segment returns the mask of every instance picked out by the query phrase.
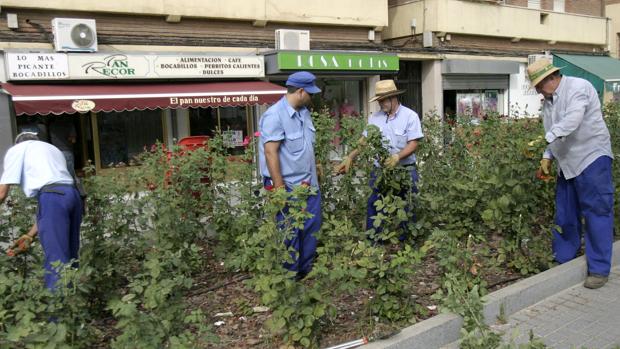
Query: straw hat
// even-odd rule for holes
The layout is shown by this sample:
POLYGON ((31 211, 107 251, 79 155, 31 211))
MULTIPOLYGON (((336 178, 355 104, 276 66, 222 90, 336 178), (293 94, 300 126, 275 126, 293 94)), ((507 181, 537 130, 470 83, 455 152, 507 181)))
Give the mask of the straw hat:
POLYGON ((543 79, 556 71, 560 70, 560 68, 554 66, 550 60, 546 58, 541 58, 528 66, 527 71, 531 85, 535 87, 535 86, 539 84, 543 79))
POLYGON ((368 101, 373 102, 379 100, 389 97, 399 95, 405 92, 405 90, 397 90, 394 80, 381 80, 376 83, 375 88, 375 96, 368 101))

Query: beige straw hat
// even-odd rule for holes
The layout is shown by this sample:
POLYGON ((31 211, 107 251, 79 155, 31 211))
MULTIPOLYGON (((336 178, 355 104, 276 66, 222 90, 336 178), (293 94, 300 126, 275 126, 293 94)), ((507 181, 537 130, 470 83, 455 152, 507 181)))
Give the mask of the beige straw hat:
POLYGON ((560 68, 554 66, 550 60, 546 58, 541 58, 528 66, 527 71, 531 85, 535 87, 535 86, 539 84, 543 79, 556 71, 560 70, 560 68))
POLYGON ((373 102, 379 100, 389 97, 399 95, 405 92, 405 90, 398 90, 395 84, 394 80, 379 80, 375 85, 375 96, 370 99, 369 102, 373 102))

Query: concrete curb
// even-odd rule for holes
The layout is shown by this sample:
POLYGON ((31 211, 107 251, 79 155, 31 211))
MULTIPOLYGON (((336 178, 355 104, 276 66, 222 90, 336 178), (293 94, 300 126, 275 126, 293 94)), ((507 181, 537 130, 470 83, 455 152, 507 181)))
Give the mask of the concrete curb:
MULTIPOLYGON (((519 311, 561 291, 580 283, 586 278, 586 258, 582 256, 574 260, 550 269, 492 293, 484 297, 485 304, 483 310, 486 323, 490 324, 495 323, 503 307, 503 315, 507 317, 519 311)), ((457 341, 460 337, 460 329, 462 325, 462 320, 457 314, 448 313, 438 315, 406 328, 396 335, 388 339, 374 342, 367 345, 364 349, 377 349, 381 348, 392 349, 433 349, 442 347, 457 341)), ((620 261, 620 240, 613 245, 612 266, 618 265, 620 261)))

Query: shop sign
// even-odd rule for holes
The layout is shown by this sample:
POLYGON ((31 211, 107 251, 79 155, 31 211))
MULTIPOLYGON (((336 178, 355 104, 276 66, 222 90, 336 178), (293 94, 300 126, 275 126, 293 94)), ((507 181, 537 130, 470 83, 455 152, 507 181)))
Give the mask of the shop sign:
POLYGON ((239 146, 243 146, 243 131, 241 130, 223 130, 222 133, 224 145, 230 148, 239 147, 239 146))
POLYGON ((114 54, 69 54, 69 70, 71 79, 134 79, 138 78, 142 79, 147 78, 149 71, 149 62, 145 55, 130 55, 118 53, 114 54))
POLYGON ((100 53, 6 53, 7 80, 55 80, 64 79, 91 80, 124 79, 217 78, 260 78, 265 76, 264 69, 264 58, 260 56, 226 56, 195 54, 151 54, 145 55, 135 54, 113 53, 104 54, 100 53))
POLYGON ((264 61, 262 56, 163 56, 155 56, 153 68, 154 73, 157 77, 176 78, 211 77, 217 78, 220 77, 264 77, 264 61))
POLYGON ((199 105, 233 105, 259 103, 259 96, 255 94, 245 95, 233 95, 235 94, 227 95, 223 94, 218 96, 209 96, 169 97, 169 103, 173 108, 180 107, 187 107, 199 105))
POLYGON ((399 59, 397 55, 375 54, 347 53, 340 53, 318 52, 314 53, 306 52, 278 52, 277 55, 278 68, 282 70, 296 70, 300 69, 309 70, 351 71, 399 71, 399 59))
POLYGON ((70 75, 72 79, 146 79, 169 78, 233 78, 264 77, 264 62, 262 56, 227 56, 205 55, 150 55, 116 54, 109 55, 93 54, 69 54, 70 75))
POLYGON ((95 107, 95 102, 90 100, 77 100, 72 103, 72 107, 75 111, 80 112, 87 112, 93 110, 95 107))
POLYGON ((69 78, 67 57, 66 54, 58 53, 6 53, 7 80, 49 80, 65 79, 69 78))

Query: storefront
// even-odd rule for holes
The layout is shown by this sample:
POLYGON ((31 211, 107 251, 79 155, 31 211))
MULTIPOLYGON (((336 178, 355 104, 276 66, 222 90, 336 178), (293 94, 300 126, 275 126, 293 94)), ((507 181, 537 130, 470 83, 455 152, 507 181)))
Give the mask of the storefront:
POLYGON ((501 115, 509 114, 509 103, 510 75, 519 73, 519 63, 510 61, 474 60, 449 59, 442 62, 442 75, 443 105, 444 115, 448 118, 453 118, 457 115, 478 120, 491 113, 497 113, 501 115))
POLYGON ((519 73, 510 75, 510 87, 509 94, 510 98, 509 103, 509 110, 507 114, 514 117, 534 117, 539 115, 542 104, 541 101, 542 97, 531 85, 527 72, 527 63, 519 63, 519 73))
POLYGON ((192 135, 213 135, 218 128, 227 134, 232 154, 239 152, 244 137, 252 133, 257 106, 275 103, 285 92, 285 88, 263 81, 247 81, 264 77, 264 65, 262 56, 230 56, 195 54, 181 55, 104 54, 6 53, 8 83, 2 83, 2 91, 11 97, 11 114, 15 116, 17 131, 34 130, 41 132, 42 138, 53 143, 55 134, 72 140, 65 146, 72 147, 76 160, 76 167, 81 168, 90 159, 98 169, 111 167, 132 166, 135 155, 158 142, 168 145, 181 138, 192 135), (216 82, 187 82, 196 80, 216 82))
POLYGON ((317 77, 317 83, 322 90, 321 96, 322 105, 316 107, 327 107, 335 117, 344 116, 367 116, 372 109, 367 102, 374 89, 374 82, 378 80, 380 75, 393 75, 397 73, 399 68, 399 60, 396 55, 376 53, 305 51, 278 51, 265 54, 266 76, 273 82, 284 82, 288 74, 301 70, 313 72, 317 77))
MULTIPOLYGON (((399 70, 399 57, 391 54, 342 51, 277 51, 265 54, 266 75, 270 81, 279 84, 283 84, 290 73, 302 70, 309 71, 317 76, 317 84, 322 90, 321 94, 313 100, 315 110, 327 110, 336 120, 337 129, 341 119, 347 117, 358 117, 365 122, 369 115, 377 109, 376 104, 368 103, 369 98, 373 95, 375 82, 383 75, 393 77, 399 70)), ((340 154, 333 154, 336 159, 340 154)))
POLYGON ((579 77, 590 81, 596 90, 602 103, 606 103, 614 101, 620 101, 620 60, 605 56, 572 55, 562 54, 553 54, 553 62, 555 66, 560 67, 563 75, 579 77))

